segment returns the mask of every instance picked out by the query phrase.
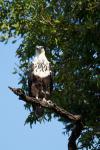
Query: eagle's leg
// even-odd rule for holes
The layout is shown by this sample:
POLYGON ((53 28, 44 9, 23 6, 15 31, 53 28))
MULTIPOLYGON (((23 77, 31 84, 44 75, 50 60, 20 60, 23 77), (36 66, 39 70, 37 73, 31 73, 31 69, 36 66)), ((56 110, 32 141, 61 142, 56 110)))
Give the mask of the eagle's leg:
POLYGON ((47 101, 48 93, 47 89, 47 85, 45 85, 44 88, 44 95, 43 100, 47 101))
POLYGON ((36 99, 40 98, 38 97, 38 93, 36 93, 36 99))

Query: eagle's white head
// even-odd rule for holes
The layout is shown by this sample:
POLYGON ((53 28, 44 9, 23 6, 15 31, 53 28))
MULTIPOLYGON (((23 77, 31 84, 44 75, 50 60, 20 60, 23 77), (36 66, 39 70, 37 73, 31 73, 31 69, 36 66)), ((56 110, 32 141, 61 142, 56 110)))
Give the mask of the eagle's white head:
POLYGON ((50 64, 46 56, 45 55, 45 51, 43 46, 36 46, 35 55, 33 62, 34 66, 33 74, 42 78, 49 76, 51 71, 50 70, 50 64))
POLYGON ((43 46, 36 46, 36 51, 35 49, 36 56, 38 56, 42 54, 43 55, 45 55, 45 51, 43 46))

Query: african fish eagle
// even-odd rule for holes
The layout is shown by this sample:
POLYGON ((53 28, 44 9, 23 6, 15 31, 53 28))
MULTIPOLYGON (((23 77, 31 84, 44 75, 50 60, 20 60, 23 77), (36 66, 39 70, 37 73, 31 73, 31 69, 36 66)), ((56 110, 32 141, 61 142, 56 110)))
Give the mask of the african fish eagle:
MULTIPOLYGON (((35 54, 34 58, 30 67, 30 71, 28 81, 29 92, 29 96, 34 97, 37 99, 43 99, 47 100, 49 98, 47 97, 51 95, 51 92, 53 88, 52 79, 52 75, 50 74, 52 74, 50 66, 50 63, 47 58, 45 54, 45 51, 43 46, 36 46, 35 54)), ((43 114, 43 109, 42 107, 37 105, 33 107, 35 112, 37 116, 41 116, 39 115, 43 114)))

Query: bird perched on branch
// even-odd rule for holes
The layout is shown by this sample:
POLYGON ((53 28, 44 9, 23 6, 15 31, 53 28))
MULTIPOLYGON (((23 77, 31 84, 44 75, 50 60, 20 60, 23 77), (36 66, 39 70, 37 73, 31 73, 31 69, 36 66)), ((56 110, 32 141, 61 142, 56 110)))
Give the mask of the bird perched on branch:
MULTIPOLYGON (((49 99, 48 98, 51 94, 51 92, 53 88, 52 78, 52 74, 50 66, 50 63, 47 58, 45 54, 45 51, 43 46, 36 46, 35 54, 34 58, 30 67, 30 70, 28 80, 29 96, 34 97, 37 99, 40 99, 38 98, 45 100, 49 99)), ((43 107, 39 106, 40 105, 37 105, 33 106, 34 111, 37 117, 40 117, 43 113, 44 110, 43 107)))

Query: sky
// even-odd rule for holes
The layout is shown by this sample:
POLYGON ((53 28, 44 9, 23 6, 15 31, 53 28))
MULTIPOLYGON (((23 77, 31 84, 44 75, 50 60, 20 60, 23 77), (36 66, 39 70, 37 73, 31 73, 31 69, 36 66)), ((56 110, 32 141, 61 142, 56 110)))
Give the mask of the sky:
POLYGON ((24 102, 18 100, 18 97, 11 92, 8 88, 8 86, 15 87, 19 87, 18 83, 19 79, 18 75, 13 75, 12 73, 16 64, 18 61, 17 57, 15 56, 15 52, 18 47, 19 47, 20 41, 19 39, 14 45, 10 40, 7 44, 1 43, 0 44, 0 71, 0 149, 3 150, 53 150, 67 150, 68 137, 62 133, 64 130, 64 125, 56 120, 57 119, 52 119, 52 121, 50 122, 45 122, 41 124, 39 124, 33 125, 32 130, 29 125, 28 123, 28 125, 24 125, 24 124, 29 112, 28 111, 24 109, 24 102))

